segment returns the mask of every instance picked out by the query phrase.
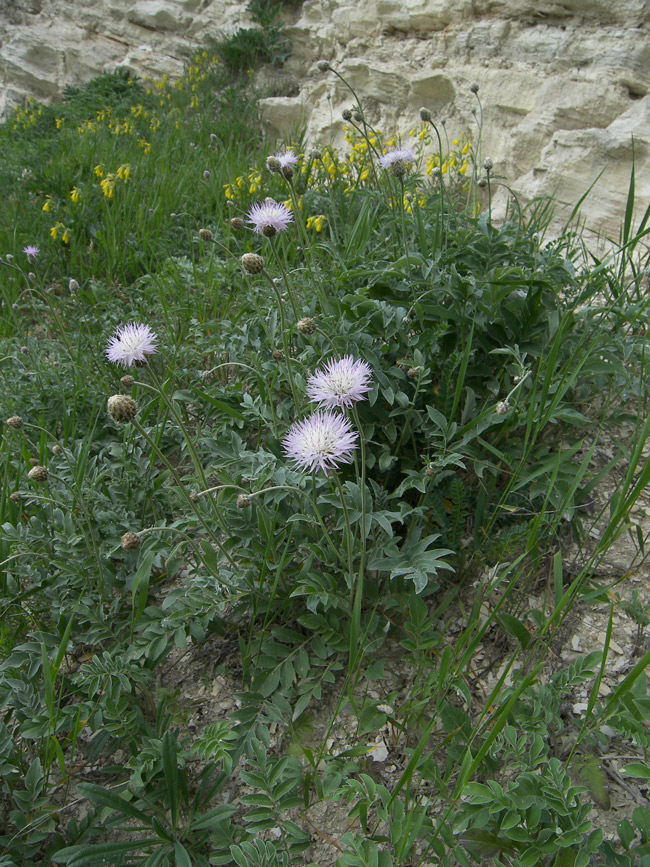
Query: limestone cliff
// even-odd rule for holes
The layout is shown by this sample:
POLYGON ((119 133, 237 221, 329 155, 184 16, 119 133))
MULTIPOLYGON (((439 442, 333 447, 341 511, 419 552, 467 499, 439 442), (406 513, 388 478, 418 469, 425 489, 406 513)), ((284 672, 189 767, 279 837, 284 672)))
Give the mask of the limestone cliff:
MULTIPOLYGON (((383 131, 407 130, 417 123, 420 105, 428 107, 437 118, 445 117, 452 137, 463 130, 476 130, 476 102, 469 85, 477 82, 483 110, 482 155, 492 157, 495 169, 525 201, 536 195, 554 194, 559 202, 573 203, 603 173, 583 209, 589 229, 616 238, 627 194, 633 139, 637 174, 637 210, 640 216, 650 200, 650 0, 365 0, 305 0, 299 19, 288 28, 294 52, 288 66, 300 83, 299 96, 270 98, 264 102, 264 118, 272 134, 288 134, 294 124, 305 122, 312 142, 341 138, 340 111, 351 104, 349 92, 330 74, 318 72, 315 61, 325 57, 344 74, 359 94, 369 116, 383 131)), ((178 73, 191 48, 211 35, 230 32, 246 22, 245 2, 221 0, 0 0, 0 83, 6 108, 28 93, 45 100, 54 98, 66 82, 76 83, 122 64, 141 74, 178 73)))

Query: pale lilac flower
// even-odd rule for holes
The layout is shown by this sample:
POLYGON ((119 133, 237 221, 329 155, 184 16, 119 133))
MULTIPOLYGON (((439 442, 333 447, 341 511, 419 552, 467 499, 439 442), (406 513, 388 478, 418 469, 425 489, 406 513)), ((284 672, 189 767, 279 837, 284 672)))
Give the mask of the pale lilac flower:
POLYGON ((281 169, 288 167, 292 168, 298 164, 299 160, 298 156, 292 150, 286 150, 286 151, 277 153, 273 156, 279 161, 281 169))
POLYGON ((286 455, 295 463, 297 468, 303 471, 315 471, 321 469, 327 475, 329 470, 338 468, 338 463, 349 463, 352 459, 352 452, 357 447, 358 433, 353 430, 348 419, 340 413, 328 411, 317 411, 313 415, 294 424, 288 432, 283 441, 283 447, 286 455))
POLYGON ((389 151, 380 158, 380 165, 386 170, 391 169, 397 162, 403 166, 408 163, 413 163, 415 160, 415 154, 413 149, 408 148, 406 149, 396 149, 389 151))
POLYGON ((271 199, 268 199, 263 202, 254 204, 248 212, 248 222, 253 225, 253 230, 257 233, 268 237, 272 237, 279 231, 285 231, 288 227, 289 223, 293 222, 293 217, 291 211, 282 203, 275 202, 271 199))
POLYGON ((23 252, 26 256, 29 263, 35 262, 40 252, 39 247, 34 245, 26 245, 23 252))
POLYGON ((134 322, 117 328, 115 334, 109 341, 105 354, 111 362, 129 367, 137 363, 141 364, 146 363, 148 355, 157 352, 157 335, 146 325, 134 322))
POLYGON ((309 397, 312 401, 327 409, 349 407, 361 400, 365 400, 365 394, 371 390, 372 371, 369 365, 364 361, 354 359, 350 354, 345 357, 327 362, 322 369, 310 375, 307 381, 306 389, 309 397))

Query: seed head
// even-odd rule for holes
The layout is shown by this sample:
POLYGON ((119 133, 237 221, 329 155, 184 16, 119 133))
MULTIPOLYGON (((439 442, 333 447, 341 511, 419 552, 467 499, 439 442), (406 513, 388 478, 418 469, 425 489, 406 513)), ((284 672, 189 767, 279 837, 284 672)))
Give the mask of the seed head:
POLYGON ((14 429, 20 429, 24 426, 24 422, 21 416, 16 415, 10 417, 6 420, 6 424, 9 428, 14 429))
POLYGON ((107 404, 107 411, 110 417, 117 423, 128 423, 134 419, 137 411, 137 405, 133 399, 128 396, 120 394, 116 394, 109 398, 107 404))
POLYGON ((420 114, 420 119, 424 122, 432 122, 432 115, 429 109, 425 107, 421 107, 419 114, 420 114))
POLYGON ((244 494, 240 494, 237 498, 236 503, 237 508, 242 509, 246 508, 251 505, 251 499, 248 495, 244 494))
POLYGON ((124 551, 132 551, 139 550, 142 545, 142 539, 136 532, 128 531, 121 536, 121 546, 124 551))
POLYGON ((212 233, 209 229, 201 228, 198 233, 201 240, 205 242, 209 242, 212 241, 212 233))
POLYGON ((28 473, 28 477, 32 482, 42 483, 47 481, 49 473, 46 467, 39 465, 35 465, 28 473))
POLYGON ((311 318, 308 317, 300 319, 297 323, 296 326, 299 332, 303 334, 310 335, 315 332, 317 327, 315 321, 311 318))
POLYGON ((244 271, 250 274, 260 274, 264 269, 264 259, 260 255, 252 253, 246 253, 241 258, 241 263, 244 271))
POLYGON ((124 388, 131 389, 134 385, 135 381, 133 376, 129 375, 124 375, 126 376, 121 377, 120 382, 124 388))
POLYGON ((241 218, 237 217, 233 217, 230 221, 231 228, 234 230, 241 230, 245 228, 245 223, 241 218))

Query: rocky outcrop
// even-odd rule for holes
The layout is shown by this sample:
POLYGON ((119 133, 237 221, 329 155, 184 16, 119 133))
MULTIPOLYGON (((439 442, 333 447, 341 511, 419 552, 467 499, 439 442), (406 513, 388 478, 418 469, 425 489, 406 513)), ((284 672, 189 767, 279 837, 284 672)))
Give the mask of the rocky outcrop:
MULTIPOLYGON (((384 131, 406 131, 417 124, 419 108, 424 105, 440 120, 444 115, 451 138, 468 129, 478 138, 477 123, 481 121, 481 159, 489 155, 496 171, 524 202, 541 195, 554 195, 559 205, 573 203, 598 179, 583 208, 588 228, 598 235, 617 237, 626 199, 634 149, 637 180, 637 210, 641 215, 650 198, 650 0, 356 0, 305 0, 299 18, 287 28, 294 48, 287 67, 300 82, 298 95, 264 100, 263 116, 271 134, 282 137, 304 123, 312 143, 341 139, 340 111, 353 103, 350 93, 334 75, 317 71, 316 60, 326 58, 357 91, 368 117, 384 131), (473 81, 479 85, 480 105, 469 89, 473 81)), ((77 0, 0 0, 0 69, 6 107, 30 93, 40 99, 53 99, 66 82, 76 83, 122 64, 141 74, 178 73, 193 47, 218 33, 231 32, 246 21, 244 3, 228 0, 77 0)), ((502 187, 501 211, 507 194, 502 187)))

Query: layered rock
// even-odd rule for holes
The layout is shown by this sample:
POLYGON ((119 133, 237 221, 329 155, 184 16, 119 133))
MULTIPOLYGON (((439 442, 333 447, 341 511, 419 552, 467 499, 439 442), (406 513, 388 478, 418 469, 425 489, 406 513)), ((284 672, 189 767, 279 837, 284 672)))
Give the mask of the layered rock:
MULTIPOLYGON (((481 121, 481 158, 491 156, 495 170, 525 203, 536 196, 555 195, 558 204, 572 205, 599 177, 582 210, 589 228, 597 234, 617 237, 626 199, 635 142, 637 210, 641 215, 650 198, 650 3, 646 0, 419 0, 305 0, 299 19, 288 28, 294 52, 287 66, 300 83, 298 96, 267 98, 262 109, 270 134, 283 137, 305 124, 311 142, 341 141, 341 110, 354 104, 351 94, 337 77, 317 71, 316 60, 326 57, 356 91, 370 120, 386 132, 406 131, 417 124, 419 107, 427 106, 439 121, 444 115, 451 138, 468 129, 476 142, 481 121), (479 84, 480 105, 469 89, 472 82, 479 84)), ((7 107, 29 94, 45 100, 55 98, 65 83, 78 83, 120 64, 140 74, 179 73, 192 48, 217 34, 230 32, 246 22, 245 5, 234 0, 135 0, 0 0, 0 71, 4 102, 7 107)))

